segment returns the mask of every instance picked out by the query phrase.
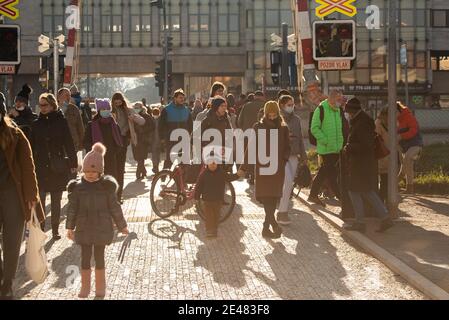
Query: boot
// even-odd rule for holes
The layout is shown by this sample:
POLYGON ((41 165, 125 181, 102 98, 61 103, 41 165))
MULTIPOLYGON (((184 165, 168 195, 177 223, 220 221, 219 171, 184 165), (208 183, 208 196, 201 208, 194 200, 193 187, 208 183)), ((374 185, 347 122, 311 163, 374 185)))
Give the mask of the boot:
POLYGON ((88 298, 91 288, 91 269, 86 269, 88 270, 81 270, 81 287, 80 292, 78 296, 80 298, 88 298))
POLYGON ((266 222, 264 222, 262 233, 262 237, 272 239, 274 238, 274 234, 273 233, 269 228, 270 224, 266 222))
POLYGON ((277 239, 281 237, 282 231, 281 227, 280 227, 276 221, 273 221, 271 224, 273 231, 274 239, 277 239))
POLYGON ((59 234, 59 225, 53 225, 52 228, 52 238, 55 242, 56 241, 61 239, 61 236, 59 234))
POLYGON ((105 269, 95 270, 95 271, 95 277, 96 293, 96 297, 99 298, 104 298, 106 294, 106 284, 105 269))
POLYGON ((4 280, 1 286, 0 295, 0 300, 14 300, 14 297, 12 289, 12 281, 8 280, 4 280))
POLYGON ((406 194, 414 194, 414 185, 412 184, 408 184, 406 187, 406 194))

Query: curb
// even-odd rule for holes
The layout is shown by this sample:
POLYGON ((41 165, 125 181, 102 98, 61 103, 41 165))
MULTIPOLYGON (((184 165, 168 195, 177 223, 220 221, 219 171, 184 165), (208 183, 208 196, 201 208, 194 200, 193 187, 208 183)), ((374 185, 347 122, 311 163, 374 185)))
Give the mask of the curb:
POLYGON ((379 246, 373 241, 361 233, 354 231, 345 230, 343 227, 344 222, 329 211, 317 205, 311 204, 307 202, 305 194, 301 192, 298 197, 301 202, 336 228, 362 248, 368 253, 388 267, 389 269, 398 274, 403 278, 411 285, 433 300, 449 300, 449 293, 444 290, 394 256, 386 250, 379 246))

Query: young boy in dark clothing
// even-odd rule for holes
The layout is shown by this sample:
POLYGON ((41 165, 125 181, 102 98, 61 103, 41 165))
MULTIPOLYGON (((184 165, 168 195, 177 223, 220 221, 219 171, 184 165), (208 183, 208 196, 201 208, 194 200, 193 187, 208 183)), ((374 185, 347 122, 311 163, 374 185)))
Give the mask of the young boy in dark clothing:
POLYGON ((206 238, 216 238, 219 220, 219 216, 221 208, 224 202, 225 186, 225 181, 233 181, 239 178, 237 174, 228 174, 223 170, 223 166, 216 165, 218 161, 212 159, 208 162, 206 171, 201 176, 196 184, 195 197, 196 200, 203 199, 203 208, 205 216, 206 232, 206 238))

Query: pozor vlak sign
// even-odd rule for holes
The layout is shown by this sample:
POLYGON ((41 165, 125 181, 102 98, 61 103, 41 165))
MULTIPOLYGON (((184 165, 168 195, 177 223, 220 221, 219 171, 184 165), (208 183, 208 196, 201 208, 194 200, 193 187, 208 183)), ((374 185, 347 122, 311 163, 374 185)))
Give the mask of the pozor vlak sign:
POLYGON ((313 42, 313 59, 318 62, 318 70, 351 70, 351 63, 356 57, 356 26, 354 20, 327 20, 325 21, 315 21, 313 24, 313 33, 314 37, 313 42))

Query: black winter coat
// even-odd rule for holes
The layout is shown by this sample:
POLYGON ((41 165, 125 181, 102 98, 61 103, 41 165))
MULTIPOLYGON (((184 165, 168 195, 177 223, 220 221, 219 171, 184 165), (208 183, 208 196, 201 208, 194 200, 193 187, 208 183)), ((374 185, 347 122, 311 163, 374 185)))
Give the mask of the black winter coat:
POLYGON ((65 191, 67 184, 70 179, 70 168, 78 168, 77 158, 71 134, 66 120, 62 112, 58 110, 45 115, 40 113, 38 120, 33 123, 31 127, 31 143, 36 167, 36 171, 39 189, 46 192, 58 192, 65 191), (51 161, 65 162, 67 170, 63 172, 54 172, 51 167, 51 161))
POLYGON ((146 160, 150 151, 152 135, 153 135, 154 126, 152 117, 147 113, 146 109, 138 114, 145 119, 145 123, 143 126, 135 125, 135 130, 137 137, 137 145, 132 147, 133 155, 136 161, 146 160))
POLYGON ((348 141, 344 150, 345 161, 347 168, 347 186, 349 191, 360 192, 365 192, 374 191, 377 181, 377 162, 374 151, 375 145, 375 125, 373 120, 366 113, 362 111, 355 118, 351 120, 351 126, 349 132, 348 141))
POLYGON ((33 122, 37 120, 38 119, 38 115, 32 111, 32 109, 28 106, 27 105, 23 111, 16 110, 19 114, 20 115, 16 117, 12 117, 13 120, 17 125, 25 134, 28 139, 30 139, 31 126, 33 122))
POLYGON ((127 227, 121 207, 117 200, 116 192, 118 189, 118 185, 115 179, 111 176, 103 176, 99 181, 91 183, 83 179, 79 180, 73 180, 67 185, 69 199, 67 213, 66 229, 75 230, 75 243, 82 245, 107 245, 111 244, 114 236, 113 221, 117 226, 118 230, 120 231, 127 227))

